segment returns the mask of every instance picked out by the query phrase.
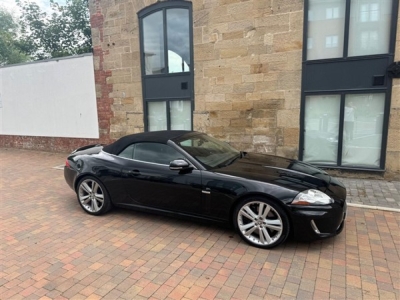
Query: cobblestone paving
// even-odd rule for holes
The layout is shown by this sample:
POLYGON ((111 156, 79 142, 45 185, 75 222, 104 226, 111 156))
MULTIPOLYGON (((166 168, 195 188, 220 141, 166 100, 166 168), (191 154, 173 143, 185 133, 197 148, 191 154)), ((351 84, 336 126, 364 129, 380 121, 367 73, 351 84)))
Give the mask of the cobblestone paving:
POLYGON ((131 211, 115 209, 103 217, 92 217, 82 211, 72 190, 65 184, 62 171, 51 168, 64 162, 65 155, 31 151, 0 149, 0 299, 241 299, 400 299, 400 213, 394 212, 349 207, 345 230, 337 237, 311 243, 301 243, 290 241, 273 250, 263 250, 248 246, 232 231, 212 226, 131 211))
POLYGON ((381 180, 367 180, 359 179, 339 178, 345 185, 347 189, 347 201, 350 203, 361 204, 375 206, 380 206, 384 207, 400 209, 400 181, 392 181, 392 182, 381 180))

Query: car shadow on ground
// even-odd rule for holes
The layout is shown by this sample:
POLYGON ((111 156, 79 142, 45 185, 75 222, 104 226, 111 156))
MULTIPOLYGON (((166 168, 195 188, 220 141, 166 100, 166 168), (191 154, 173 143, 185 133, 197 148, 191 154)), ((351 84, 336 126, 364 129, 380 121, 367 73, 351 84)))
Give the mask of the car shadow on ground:
MULTIPOLYGON (((66 199, 67 210, 74 211, 82 218, 88 218, 92 220, 100 219, 107 220, 106 224, 114 219, 117 219, 125 224, 121 229, 126 230, 125 234, 133 233, 138 234, 141 239, 146 239, 146 235, 150 233, 154 234, 160 238, 160 244, 165 237, 173 238, 198 240, 204 242, 208 241, 235 244, 247 247, 252 247, 243 241, 233 228, 208 221, 193 220, 188 217, 175 217, 130 209, 114 207, 109 212, 104 215, 98 216, 92 216, 84 212, 81 208, 76 198, 72 196, 66 199)), ((305 241, 297 241, 291 234, 284 244, 270 250, 294 249, 302 251, 313 250, 318 251, 326 247, 332 247, 336 237, 309 242, 305 241)))

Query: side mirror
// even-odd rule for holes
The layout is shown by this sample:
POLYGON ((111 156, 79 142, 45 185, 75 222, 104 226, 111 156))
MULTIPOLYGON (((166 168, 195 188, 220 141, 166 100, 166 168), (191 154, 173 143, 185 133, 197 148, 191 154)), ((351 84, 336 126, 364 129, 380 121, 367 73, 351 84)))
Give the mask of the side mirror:
POLYGON ((169 166, 170 170, 180 170, 178 171, 185 170, 191 168, 190 164, 185 160, 181 159, 179 159, 171 161, 169 166))

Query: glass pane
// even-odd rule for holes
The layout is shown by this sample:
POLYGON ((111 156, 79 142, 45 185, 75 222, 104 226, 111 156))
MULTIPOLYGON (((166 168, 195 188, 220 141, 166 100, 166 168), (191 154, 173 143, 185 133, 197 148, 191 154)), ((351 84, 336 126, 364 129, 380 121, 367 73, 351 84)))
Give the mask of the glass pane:
POLYGON ((162 102, 148 102, 148 130, 150 131, 167 130, 167 115, 166 102, 164 101, 162 102))
POLYGON ((389 53, 390 28, 391 14, 392 0, 352 0, 351 3, 350 24, 349 35, 349 48, 348 55, 353 56, 389 53))
POLYGON ((345 103, 344 124, 343 140, 342 159, 342 166, 380 167, 381 148, 382 133, 384 114, 385 94, 364 94, 360 95, 346 95, 345 103))
POLYGON ((185 72, 189 71, 190 58, 190 54, 189 23, 189 13, 187 9, 167 9, 167 36, 168 58, 168 69, 169 73, 185 72))
POLYGON ((170 104, 171 129, 172 130, 191 130, 192 117, 191 106, 191 102, 189 101, 171 101, 170 104))
POLYGON ((164 46, 163 23, 163 18, 162 11, 159 11, 148 16, 143 19, 143 27, 144 49, 145 69, 146 75, 163 73, 165 67, 164 56, 164 46))
POLYGON ((126 148, 120 153, 119 154, 118 156, 131 159, 133 158, 133 155, 134 145, 131 145, 126 148))
POLYGON ((309 3, 308 19, 307 60, 323 59, 328 58, 335 58, 343 56, 343 49, 345 14, 345 0, 334 0, 328 1, 314 0, 310 0, 309 3))
POLYGON ((147 162, 169 165, 171 161, 177 159, 182 158, 182 155, 178 153, 175 149, 167 145, 158 143, 138 143, 135 148, 134 155, 134 159, 147 162))
POLYGON ((326 96, 306 96, 305 117, 305 130, 304 149, 303 160, 309 162, 337 165, 338 140, 340 108, 340 95, 328 95, 326 96))

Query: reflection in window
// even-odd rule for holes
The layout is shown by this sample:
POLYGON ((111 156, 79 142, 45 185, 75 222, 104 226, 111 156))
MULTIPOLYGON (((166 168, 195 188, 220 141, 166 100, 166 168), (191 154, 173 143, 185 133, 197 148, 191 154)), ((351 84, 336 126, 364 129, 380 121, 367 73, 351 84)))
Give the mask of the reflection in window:
POLYGON ((360 5, 360 22, 369 22, 378 21, 379 19, 379 4, 377 3, 372 3, 370 4, 364 4, 360 5))
POLYGON ((339 7, 336 7, 332 8, 326 8, 326 19, 335 19, 339 18, 339 7))
POLYGON ((313 39, 313 46, 307 50, 307 60, 323 59, 328 58, 337 58, 343 56, 344 26, 345 22, 345 10, 346 0, 330 0, 332 1, 309 0, 309 12, 313 11, 312 17, 308 16, 308 28, 307 37, 313 39))
POLYGON ((162 73, 165 67, 164 56, 164 47, 163 24, 163 20, 162 11, 159 11, 148 16, 143 19, 143 31, 144 47, 145 67, 146 75, 154 74, 158 74, 162 73))
POLYGON ((328 48, 333 48, 338 47, 338 36, 327 36, 325 39, 325 47, 328 48))
POLYGON ((345 103, 344 120, 343 145, 342 152, 342 166, 348 166, 375 167, 380 167, 380 161, 383 123, 384 114, 385 94, 363 94, 359 95, 346 95, 345 103))
POLYGON ((337 161, 338 141, 340 106, 340 95, 329 95, 325 96, 306 96, 305 117, 305 136, 303 160, 309 162, 328 164, 336 165, 337 161))
POLYGON ((189 71, 188 65, 190 61, 190 53, 189 20, 189 11, 186 9, 174 8, 176 9, 168 9, 166 15, 167 13, 167 39, 168 55, 169 63, 168 61, 169 73, 183 72, 189 71))
POLYGON ((150 131, 167 130, 167 124, 166 103, 167 102, 164 101, 160 102, 148 102, 148 130, 150 131))
POLYGON ((312 38, 308 38, 307 41, 307 49, 312 49, 313 47, 313 39, 312 38))
POLYGON ((363 31, 365 32, 361 32, 360 40, 361 38, 360 48, 365 52, 372 52, 378 47, 379 47, 377 43, 378 43, 378 32, 376 31, 363 31))
POLYGON ((171 127, 171 130, 191 130, 191 125, 192 121, 191 118, 192 114, 191 113, 191 102, 189 101, 171 101, 170 104, 171 127))
POLYGON ((168 50, 168 66, 169 73, 176 73, 183 72, 187 72, 189 71, 189 67, 187 63, 185 62, 181 56, 174 52, 170 50, 168 50))
POLYGON ((118 156, 126 158, 133 159, 133 157, 134 145, 131 145, 129 146, 119 153, 118 156))
POLYGON ((146 162, 156 163, 160 164, 169 165, 171 161, 183 157, 177 151, 168 145, 157 143, 139 143, 135 144, 134 159, 146 162))
POLYGON ((389 52, 390 31, 391 10, 392 6, 392 0, 351 0, 350 16, 349 43, 348 56, 355 56, 364 55, 383 54, 389 52))

